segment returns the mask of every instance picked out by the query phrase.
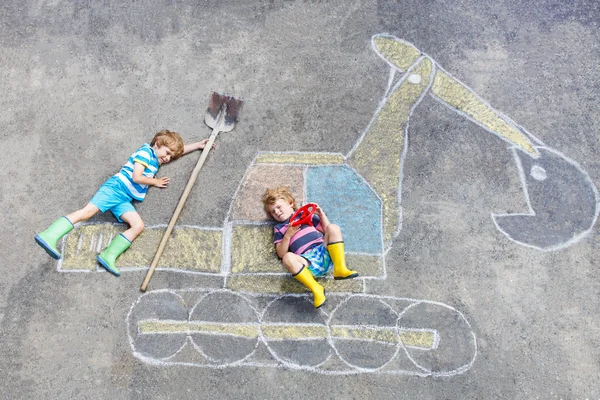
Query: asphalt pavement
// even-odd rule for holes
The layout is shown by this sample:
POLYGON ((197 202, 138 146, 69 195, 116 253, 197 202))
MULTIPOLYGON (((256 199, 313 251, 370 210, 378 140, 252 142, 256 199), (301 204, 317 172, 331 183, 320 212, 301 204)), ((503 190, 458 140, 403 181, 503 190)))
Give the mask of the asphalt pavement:
POLYGON ((515 0, 350 1, 284 0, 214 1, 160 0, 139 1, 5 0, 0 5, 0 202, 4 224, 0 234, 0 393, 10 399, 281 399, 596 399, 600 398, 600 283, 597 272, 600 255, 599 211, 600 163, 600 74, 600 5, 597 1, 515 0), (83 207, 106 179, 116 173, 132 152, 163 128, 178 131, 187 143, 210 136, 203 119, 211 90, 243 98, 244 105, 235 129, 219 135, 180 217, 164 267, 158 269, 146 294, 138 290, 149 262, 200 154, 195 152, 161 168, 158 175, 172 178, 167 189, 151 188, 145 202, 135 205, 146 225, 145 233, 122 259, 123 273, 119 279, 101 270, 93 257, 120 228, 110 213, 95 216, 60 243, 63 260, 50 259, 33 238, 57 218, 83 207), (331 301, 320 311, 313 311, 309 298, 275 260, 265 233, 271 228, 260 211, 259 195, 266 185, 290 182, 301 201, 318 201, 344 232, 349 260, 362 274, 356 281, 325 280, 331 301))

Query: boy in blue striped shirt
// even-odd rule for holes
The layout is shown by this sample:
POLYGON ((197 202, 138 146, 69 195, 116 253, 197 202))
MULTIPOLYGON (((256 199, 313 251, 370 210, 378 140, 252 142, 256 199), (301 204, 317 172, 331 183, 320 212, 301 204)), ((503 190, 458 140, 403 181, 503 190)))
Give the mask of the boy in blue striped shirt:
POLYGON ((132 204, 132 200, 143 201, 150 185, 164 189, 169 183, 169 177, 155 178, 160 165, 165 164, 179 157, 192 151, 204 149, 209 139, 185 145, 178 133, 167 130, 163 130, 155 135, 150 144, 144 144, 130 156, 128 160, 118 173, 110 178, 104 183, 86 206, 79 210, 62 217, 55 221, 44 231, 35 236, 35 240, 53 258, 60 259, 60 254, 56 247, 59 240, 73 229, 75 223, 87 220, 99 212, 111 211, 119 222, 125 222, 130 226, 127 230, 113 239, 107 248, 97 256, 97 260, 103 267, 116 276, 120 276, 120 272, 116 266, 116 260, 131 244, 144 228, 144 223, 132 204))

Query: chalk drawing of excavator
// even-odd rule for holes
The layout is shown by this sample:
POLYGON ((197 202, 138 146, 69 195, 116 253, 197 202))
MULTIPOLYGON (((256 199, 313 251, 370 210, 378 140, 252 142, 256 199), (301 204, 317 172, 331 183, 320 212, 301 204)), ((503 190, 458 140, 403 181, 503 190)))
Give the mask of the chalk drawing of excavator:
MULTIPOLYGON (((493 108, 410 43, 384 34, 372 37, 372 48, 390 67, 389 85, 370 123, 348 155, 336 153, 262 152, 253 160, 234 195, 224 223, 221 227, 176 226, 157 269, 193 275, 200 288, 152 290, 140 296, 131 308, 127 318, 129 339, 134 355, 145 362, 163 366, 186 365, 215 368, 251 366, 258 367, 282 367, 332 375, 366 373, 447 376, 466 372, 472 365, 477 354, 476 335, 463 313, 444 303, 368 293, 369 282, 387 277, 386 255, 402 227, 401 191, 409 121, 414 109, 427 94, 509 144, 521 177, 524 195, 530 209, 529 213, 491 215, 498 230, 516 243, 545 251, 559 249, 574 243, 592 229, 599 213, 598 192, 580 165, 542 143, 522 127, 493 108), (266 221, 260 200, 264 188, 288 184, 299 200, 318 203, 344 231, 348 264, 362 274, 358 279, 338 281, 326 278, 323 283, 328 293, 328 306, 316 311, 303 288, 285 273, 273 250, 271 224, 266 221)), ((96 254, 125 228, 117 224, 83 224, 70 233, 63 242, 63 258, 58 265, 60 271, 97 271, 96 254)), ((146 268, 166 226, 148 227, 117 263, 122 272, 146 268)))

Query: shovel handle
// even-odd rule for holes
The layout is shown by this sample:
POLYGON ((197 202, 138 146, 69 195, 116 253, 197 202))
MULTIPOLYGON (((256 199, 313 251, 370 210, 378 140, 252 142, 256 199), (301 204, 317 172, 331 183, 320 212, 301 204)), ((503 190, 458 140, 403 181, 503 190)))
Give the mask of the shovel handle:
POLYGON ((219 132, 217 129, 214 129, 195 167, 192 172, 187 184, 168 225, 166 230, 163 235, 161 241, 140 288, 141 292, 145 292, 156 267, 180 214, 201 169, 206 159, 219 132))

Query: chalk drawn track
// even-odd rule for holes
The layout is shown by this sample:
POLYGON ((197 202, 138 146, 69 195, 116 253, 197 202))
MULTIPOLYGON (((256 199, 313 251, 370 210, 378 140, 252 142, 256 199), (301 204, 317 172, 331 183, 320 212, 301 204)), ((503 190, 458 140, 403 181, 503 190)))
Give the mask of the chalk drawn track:
POLYGON ((469 369, 476 357, 476 338, 469 323, 460 312, 445 304, 429 301, 361 294, 336 294, 329 297, 334 306, 328 311, 315 312, 309 298, 304 295, 290 295, 270 296, 238 293, 227 290, 170 290, 166 289, 145 293, 133 304, 127 319, 129 339, 134 356, 146 362, 158 365, 185 365, 213 368, 242 366, 281 367, 332 375, 366 373, 379 373, 427 376, 449 376, 461 373, 469 369))

